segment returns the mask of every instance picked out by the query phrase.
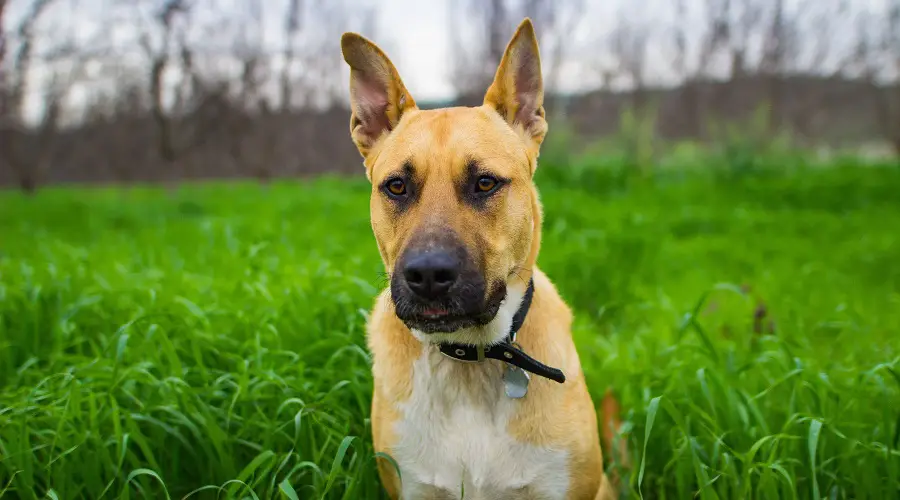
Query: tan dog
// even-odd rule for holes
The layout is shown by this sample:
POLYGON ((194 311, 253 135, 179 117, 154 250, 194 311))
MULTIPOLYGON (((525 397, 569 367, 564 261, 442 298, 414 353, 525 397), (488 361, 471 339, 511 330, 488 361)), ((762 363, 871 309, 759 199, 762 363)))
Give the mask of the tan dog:
POLYGON ((371 419, 375 450, 391 456, 397 464, 380 459, 379 474, 391 497, 409 499, 612 499, 613 491, 604 472, 596 416, 570 332, 571 313, 548 278, 536 267, 543 215, 532 179, 546 128, 539 51, 531 21, 527 19, 516 29, 481 107, 420 110, 385 53, 359 34, 345 33, 341 41, 344 58, 351 68, 351 136, 363 157, 367 175, 372 184, 371 221, 379 250, 390 277, 390 285, 378 298, 368 324, 368 343, 374 359, 374 394, 371 419))

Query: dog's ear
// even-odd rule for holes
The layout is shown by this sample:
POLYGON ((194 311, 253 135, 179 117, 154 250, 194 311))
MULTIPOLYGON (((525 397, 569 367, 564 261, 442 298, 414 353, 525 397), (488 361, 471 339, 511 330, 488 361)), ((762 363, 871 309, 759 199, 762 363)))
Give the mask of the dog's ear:
POLYGON ((405 111, 416 108, 416 103, 405 87, 395 67, 383 51, 371 41, 356 33, 345 33, 341 39, 341 46, 344 59, 350 68, 351 137, 365 159, 375 144, 396 126, 405 111))
POLYGON ((531 20, 527 17, 518 27, 507 47, 496 72, 495 77, 484 98, 484 105, 494 109, 514 128, 519 127, 531 144, 535 157, 548 129, 543 104, 543 85, 539 50, 535 33, 531 20))

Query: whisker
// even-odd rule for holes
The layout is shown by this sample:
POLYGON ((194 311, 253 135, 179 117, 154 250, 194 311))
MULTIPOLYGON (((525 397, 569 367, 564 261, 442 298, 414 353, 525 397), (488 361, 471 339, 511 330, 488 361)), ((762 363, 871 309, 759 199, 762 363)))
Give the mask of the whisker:
POLYGON ((513 274, 521 281, 526 284, 526 281, 519 272, 523 272, 527 270, 524 266, 520 266, 516 265, 518 266, 514 266, 511 272, 513 274))

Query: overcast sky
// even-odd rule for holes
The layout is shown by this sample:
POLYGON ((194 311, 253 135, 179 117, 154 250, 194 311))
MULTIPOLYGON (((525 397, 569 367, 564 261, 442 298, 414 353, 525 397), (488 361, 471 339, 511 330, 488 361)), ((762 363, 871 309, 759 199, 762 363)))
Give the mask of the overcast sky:
MULTIPOLYGON (((373 35, 376 42, 384 44, 406 84, 417 99, 444 99, 454 95, 448 72, 451 68, 451 57, 448 15, 450 0, 384 0, 380 9, 377 30, 373 35)), ((597 1, 585 0, 586 11, 583 16, 591 21, 583 24, 571 34, 571 46, 579 46, 592 36, 611 30, 614 26, 616 9, 621 0, 609 0, 597 1)), ((672 0, 640 0, 650 12, 667 10, 666 5, 671 4, 672 0)), ((567 87, 579 87, 569 77, 567 87)), ((535 19, 536 30, 541 30, 540 19, 535 19)))
MULTIPOLYGON (((348 0, 375 5, 376 17, 373 30, 360 30, 384 48, 397 66, 407 85, 418 99, 444 99, 454 96, 449 80, 451 57, 448 14, 451 0, 348 0)), ((110 23, 106 11, 113 1, 122 4, 122 0, 57 0, 57 5, 46 12, 37 30, 41 35, 50 36, 71 32, 74 24, 79 39, 96 40, 98 35, 119 44, 137 47, 136 40, 138 34, 130 23, 110 23)), ((632 0, 609 0, 597 1, 585 0, 584 18, 588 20, 572 33, 570 42, 573 46, 614 28, 616 10, 623 3, 632 0)), ((278 38, 282 31, 285 0, 263 0, 269 5, 264 14, 265 26, 272 31, 267 36, 275 48, 281 46, 278 38)), ((247 6, 246 0, 200 0, 199 5, 208 12, 211 7, 217 12, 233 12, 247 6)), ((11 0, 5 29, 13 31, 26 9, 35 0, 11 0)), ((643 0, 639 12, 650 19, 670 10, 672 0, 643 0)), ((158 5, 160 1, 134 0, 149 5, 158 5)), ((334 48, 338 47, 340 33, 334 33, 334 48)), ((541 32, 541 19, 535 19, 536 29, 541 32)), ((203 10, 198 9, 198 16, 204 16, 203 10)), ((139 57, 140 53, 130 54, 139 57)))
MULTIPOLYGON (((370 21, 371 30, 362 22, 360 31, 384 48, 396 65, 405 82, 417 100, 443 100, 453 96, 453 87, 449 79, 453 61, 452 57, 449 15, 449 2, 458 0, 345 0, 375 6, 376 19, 370 21)), ((675 0, 584 0, 585 10, 581 17, 583 21, 569 34, 568 45, 573 51, 562 70, 561 89, 567 91, 581 90, 594 84, 597 72, 591 73, 603 49, 595 43, 613 31, 624 16, 628 21, 653 27, 657 42, 647 46, 648 77, 650 81, 663 81, 672 76, 672 47, 670 35, 659 28, 673 26, 675 0)), ((109 39, 113 44, 131 47, 131 52, 122 56, 145 65, 146 60, 137 43, 138 31, 132 23, 111 21, 106 11, 114 1, 122 5, 124 0, 57 0, 57 4, 43 17, 38 34, 47 37, 56 36, 60 33, 71 33, 83 40, 109 39)), ((265 10, 263 15, 266 39, 276 51, 282 46, 279 37, 282 31, 285 0, 264 0, 265 10)), ((211 16, 245 11, 248 0, 194 0, 200 2, 196 16, 211 16)), ((684 0, 688 13, 689 23, 696 23, 698 29, 689 31, 698 37, 705 26, 701 9, 706 0, 684 0)), ((11 0, 5 28, 11 31, 33 0, 11 0)), ((888 0, 847 0, 853 8, 883 9, 888 0)), ((340 33, 327 33, 325 47, 337 60, 340 33)), ((40 95, 33 95, 29 100, 30 115, 40 108, 40 95)), ((218 38, 224 45, 233 43, 232 31, 218 33, 218 38)), ((830 35, 836 45, 847 42, 840 31, 830 35)), ((159 5, 159 0, 129 0, 150 5, 159 5)), ((784 0, 789 9, 802 0, 784 0)), ((541 19, 535 19, 536 29, 541 32, 541 19)), ((815 32, 816 25, 806 26, 807 32, 815 32)), ((819 0, 833 3, 841 0, 819 0)), ((209 40, 200 38, 204 45, 209 40)), ((241 18, 232 14, 231 19, 241 18)))
POLYGON ((384 49, 397 54, 391 55, 402 77, 412 93, 419 99, 442 99, 452 96, 453 90, 447 79, 447 72, 449 68, 449 39, 446 20, 448 11, 447 0, 385 0, 380 12, 377 32, 372 34, 377 43, 382 35, 387 39, 392 38, 384 49), (397 25, 402 25, 403 29, 398 29, 397 25))

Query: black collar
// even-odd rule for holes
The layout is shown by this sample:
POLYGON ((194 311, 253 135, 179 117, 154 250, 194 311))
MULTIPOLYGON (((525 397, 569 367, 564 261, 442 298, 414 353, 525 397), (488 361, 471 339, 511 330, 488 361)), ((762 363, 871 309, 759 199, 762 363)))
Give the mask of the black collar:
POLYGON ((489 346, 476 346, 464 344, 448 343, 439 344, 440 352, 449 357, 460 361, 473 362, 482 361, 486 358, 496 359, 516 366, 526 371, 561 383, 565 383, 565 374, 560 370, 546 365, 532 358, 515 345, 515 337, 518 330, 522 327, 531 304, 534 291, 533 279, 530 279, 521 304, 514 316, 509 334, 499 343, 489 346))

